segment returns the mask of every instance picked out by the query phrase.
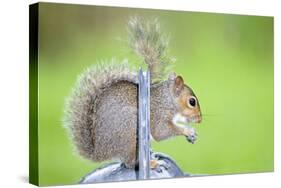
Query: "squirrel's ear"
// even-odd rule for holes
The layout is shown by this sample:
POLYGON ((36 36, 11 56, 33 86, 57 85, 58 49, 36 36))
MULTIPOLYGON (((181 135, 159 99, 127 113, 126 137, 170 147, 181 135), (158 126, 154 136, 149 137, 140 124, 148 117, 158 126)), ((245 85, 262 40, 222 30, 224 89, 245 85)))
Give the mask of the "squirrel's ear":
POLYGON ((182 90, 184 87, 184 82, 182 77, 181 76, 177 76, 175 79, 174 84, 174 91, 176 95, 180 95, 179 94, 182 90))

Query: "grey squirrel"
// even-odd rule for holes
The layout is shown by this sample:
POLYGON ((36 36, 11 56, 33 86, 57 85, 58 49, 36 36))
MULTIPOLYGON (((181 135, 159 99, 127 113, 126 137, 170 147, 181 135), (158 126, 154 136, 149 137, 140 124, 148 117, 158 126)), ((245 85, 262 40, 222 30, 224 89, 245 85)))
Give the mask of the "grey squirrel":
MULTIPOLYGON (((80 155, 95 162, 100 162, 115 159, 124 163, 127 168, 134 168, 136 163, 136 159, 138 99, 138 82, 137 71, 130 66, 125 60, 120 63, 113 59, 111 63, 92 66, 79 76, 78 80, 71 94, 67 99, 65 110, 64 126, 68 129, 76 147, 80 155)), ((173 60, 168 56, 167 52, 168 42, 167 37, 160 32, 160 26, 156 20, 146 22, 142 19, 138 18, 132 18, 128 23, 128 28, 131 48, 140 56, 150 69, 152 82, 151 89, 151 110, 150 114, 151 122, 151 134, 154 140, 159 141, 178 135, 184 135, 192 144, 196 139, 197 134, 194 129, 187 125, 190 123, 197 123, 201 122, 201 113, 199 104, 197 98, 190 87, 185 84, 182 77, 169 72, 167 77, 167 71, 169 66, 173 60)))

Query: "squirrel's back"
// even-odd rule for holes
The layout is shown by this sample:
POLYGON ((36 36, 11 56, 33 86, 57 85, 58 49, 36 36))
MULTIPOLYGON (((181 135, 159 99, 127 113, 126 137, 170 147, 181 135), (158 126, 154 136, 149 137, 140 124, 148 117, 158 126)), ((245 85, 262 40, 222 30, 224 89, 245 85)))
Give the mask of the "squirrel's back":
POLYGON ((94 107, 96 111, 95 112, 95 116, 93 121, 97 122, 96 123, 94 129, 94 136, 95 140, 93 140, 94 146, 94 156, 93 160, 98 161, 103 161, 107 159, 111 159, 114 157, 123 161, 128 165, 129 164, 134 165, 135 155, 137 128, 137 96, 138 88, 136 84, 126 81, 119 81, 119 82, 112 84, 111 87, 106 89, 103 93, 98 99, 94 107))

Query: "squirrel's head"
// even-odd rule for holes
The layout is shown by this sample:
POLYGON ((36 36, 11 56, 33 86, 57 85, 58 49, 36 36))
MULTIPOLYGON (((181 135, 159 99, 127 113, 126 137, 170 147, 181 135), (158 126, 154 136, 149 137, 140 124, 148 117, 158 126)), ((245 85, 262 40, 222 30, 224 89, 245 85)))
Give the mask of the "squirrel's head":
POLYGON ((187 86, 184 82, 182 77, 172 73, 167 81, 163 82, 155 87, 154 94, 152 91, 152 105, 153 111, 151 112, 152 116, 151 131, 153 137, 156 141, 160 141, 174 136, 181 135, 185 136, 189 142, 193 143, 196 138, 196 132, 190 125, 194 123, 200 123, 202 119, 201 115, 200 106, 197 98, 191 88, 187 86))
POLYGON ((174 99, 177 110, 173 116, 172 120, 170 123, 170 125, 175 132, 177 132, 177 135, 184 135, 187 139, 189 142, 193 143, 196 139, 197 135, 195 131, 190 125, 191 124, 196 123, 200 123, 202 120, 201 112, 199 102, 192 89, 185 84, 183 78, 180 76, 173 76, 175 77, 171 79, 172 82, 171 89, 174 96, 174 99))
POLYGON ((180 121, 184 121, 181 123, 185 124, 194 123, 200 123, 202 119, 201 115, 200 106, 197 98, 191 88, 187 86, 184 82, 182 77, 177 75, 174 81, 172 90, 175 97, 176 102, 178 111, 173 121, 177 120, 180 121))

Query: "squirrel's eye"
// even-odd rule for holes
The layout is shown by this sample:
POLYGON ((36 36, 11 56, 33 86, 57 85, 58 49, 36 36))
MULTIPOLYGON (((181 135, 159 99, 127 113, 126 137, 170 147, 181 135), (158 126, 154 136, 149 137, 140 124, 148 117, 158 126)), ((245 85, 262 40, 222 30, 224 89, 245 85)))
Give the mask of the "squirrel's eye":
POLYGON ((192 108, 194 108, 196 105, 196 98, 192 96, 192 97, 189 98, 188 102, 188 106, 192 108))

